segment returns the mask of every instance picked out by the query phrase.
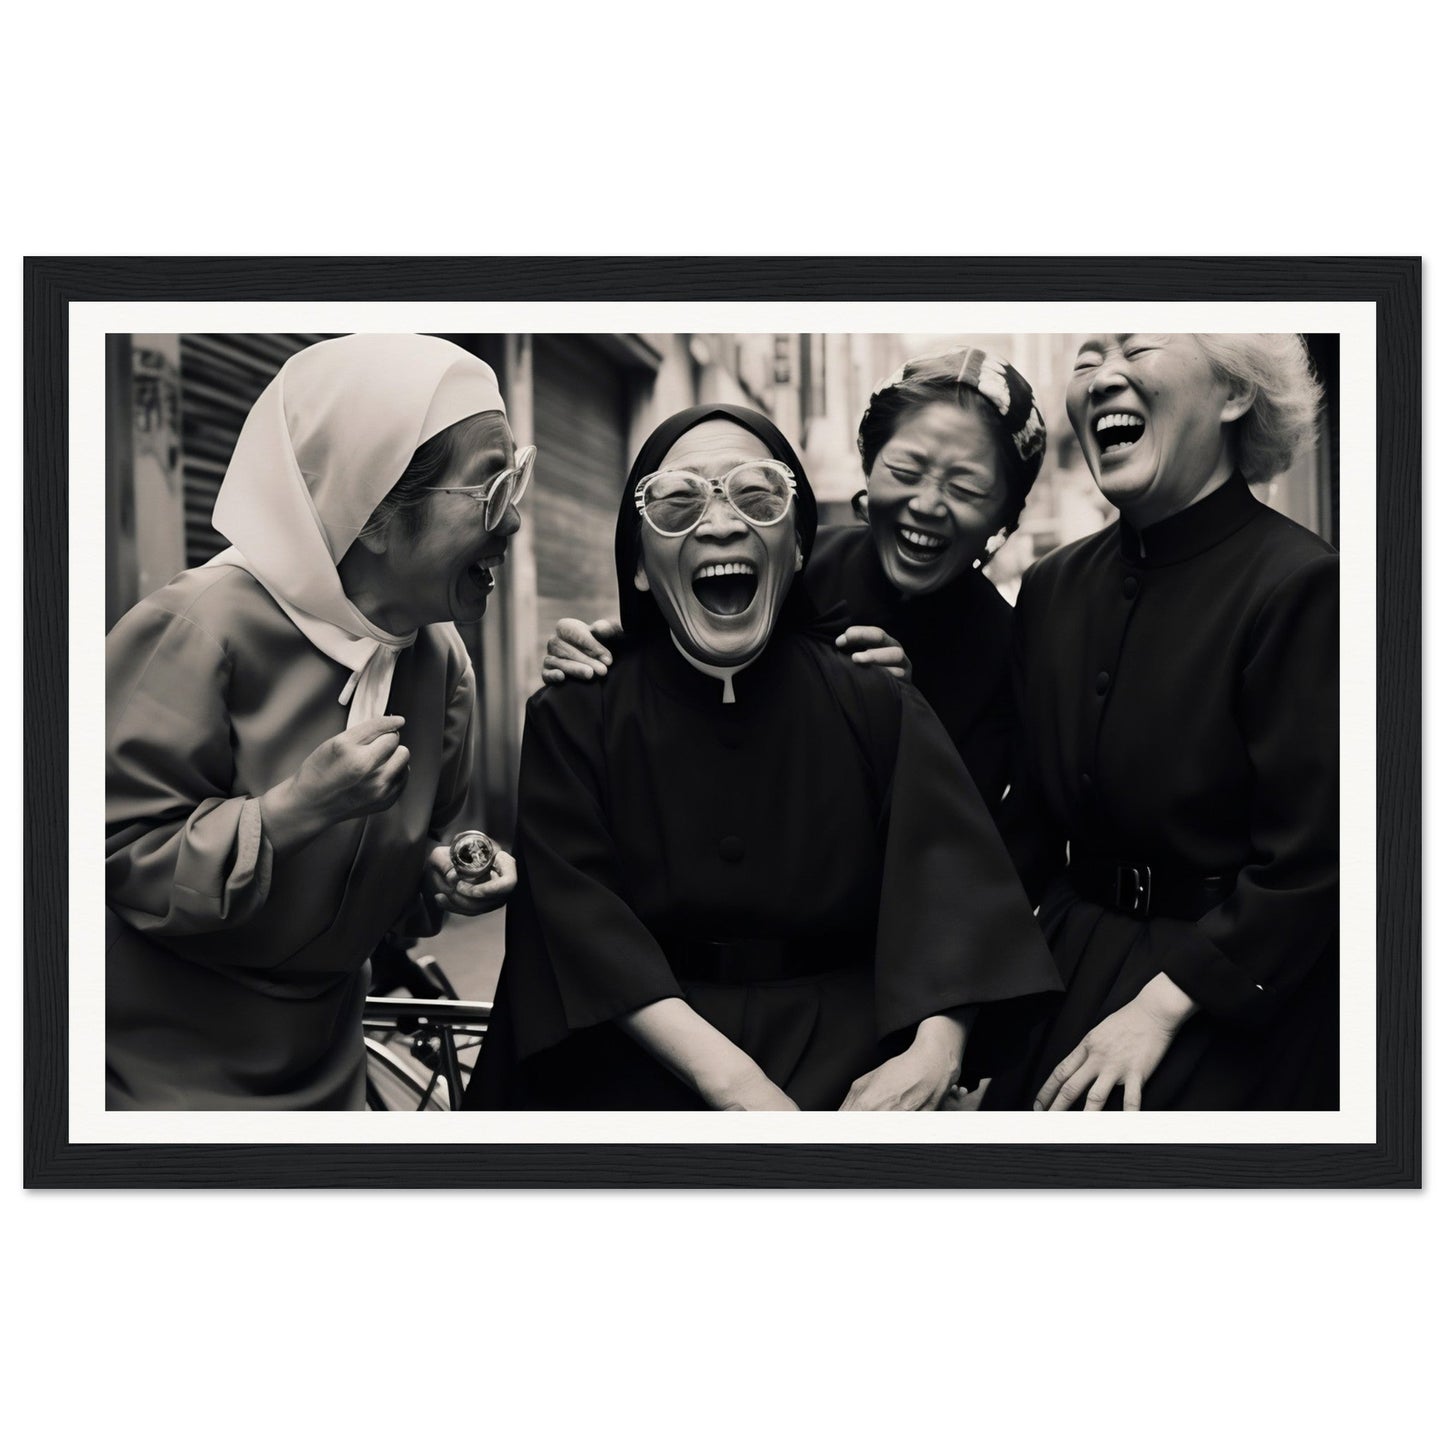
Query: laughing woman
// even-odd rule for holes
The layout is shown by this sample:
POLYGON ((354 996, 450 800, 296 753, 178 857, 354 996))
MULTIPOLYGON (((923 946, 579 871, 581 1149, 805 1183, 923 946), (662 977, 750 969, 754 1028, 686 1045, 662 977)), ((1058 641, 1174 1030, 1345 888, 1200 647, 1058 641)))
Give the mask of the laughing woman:
POLYGON ((466 798, 473 744, 474 676, 454 622, 479 619, 517 519, 532 449, 516 454, 493 372, 454 344, 426 336, 355 335, 321 343, 293 356, 256 402, 241 432, 215 507, 215 525, 234 545, 206 566, 183 573, 123 616, 107 640, 107 1103, 118 1109, 361 1109, 364 1087, 361 1015, 372 949, 408 913, 411 931, 435 931, 438 908, 471 915, 497 907, 516 879, 510 857, 485 884, 458 881, 443 843, 466 798))
MULTIPOLYGON (((815 611, 795 580, 807 566, 817 522, 813 496, 792 448, 768 420, 741 407, 698 407, 667 420, 644 444, 621 497, 614 549, 626 637, 602 682, 540 691, 528 705, 519 789, 519 888, 508 911, 506 954, 489 1038, 467 1099, 471 1107, 601 1109, 932 1109, 957 1080, 976 1009, 1057 989, 1057 976, 989 815, 941 726, 916 691, 880 668, 856 668, 814 629, 815 611)), ((985 1042, 996 1011, 986 1007, 976 1027, 985 1042)))
POLYGON ((1084 342, 1068 391, 1069 415, 1101 491, 1122 513, 1116 525, 1046 556, 1026 574, 1019 601, 1024 769, 1004 809, 1005 830, 1067 985, 1059 1011, 1025 1063, 992 1081, 984 1108, 1306 1109, 1338 1107, 1339 558, 1329 545, 1256 500, 1248 485, 1275 477, 1313 433, 1319 392, 1298 336, 1104 334, 1084 342))
POLYGON ((975 347, 910 359, 874 393, 858 428, 857 443, 866 480, 867 528, 836 526, 822 529, 808 584, 820 604, 840 604, 853 624, 839 641, 856 656, 891 661, 891 648, 901 648, 910 666, 911 679, 940 718, 989 806, 996 810, 1008 784, 1017 729, 1010 677, 1013 611, 981 569, 1013 532, 1043 462, 1046 430, 1028 382, 1004 359, 975 347))
MULTIPOLYGON (((1017 725, 1010 678, 1013 627, 1012 610, 980 569, 1015 529, 1030 489, 1040 473, 1046 442, 1044 425, 1028 382, 1003 359, 976 347, 911 358, 873 394, 856 436, 866 483, 868 525, 820 527, 804 585, 821 609, 838 609, 849 625, 837 641, 856 661, 886 666, 911 679, 939 717, 990 809, 998 808, 1008 782, 1017 725)), ((617 635, 617 623, 563 620, 548 645, 542 679, 551 684, 603 674, 611 660, 606 643, 617 635)))

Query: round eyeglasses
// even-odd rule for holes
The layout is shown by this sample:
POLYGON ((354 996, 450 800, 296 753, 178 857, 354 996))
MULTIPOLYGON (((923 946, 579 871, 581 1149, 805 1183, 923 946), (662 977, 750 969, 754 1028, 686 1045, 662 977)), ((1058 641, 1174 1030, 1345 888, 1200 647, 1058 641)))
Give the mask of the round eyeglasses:
POLYGON ((658 534, 672 538, 688 534, 704 519, 714 495, 721 495, 730 507, 751 526, 773 526, 784 518, 796 494, 796 481, 787 465, 770 459, 743 463, 713 480, 688 471, 663 470, 641 478, 634 492, 635 504, 644 519, 658 534))
POLYGON ((509 505, 519 505, 530 483, 538 449, 532 444, 517 451, 512 466, 501 471, 483 487, 436 487, 423 489, 430 492, 459 494, 470 497, 484 505, 484 525, 489 532, 501 524, 509 505))

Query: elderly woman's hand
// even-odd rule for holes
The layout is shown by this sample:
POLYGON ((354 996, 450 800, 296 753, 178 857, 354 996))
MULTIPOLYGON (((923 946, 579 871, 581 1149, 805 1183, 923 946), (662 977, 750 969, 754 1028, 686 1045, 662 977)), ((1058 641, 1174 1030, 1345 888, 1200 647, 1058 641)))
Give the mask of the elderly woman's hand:
POLYGON ((905 681, 911 681, 911 663, 900 643, 880 628, 869 626, 851 626, 834 641, 840 650, 850 654, 854 662, 863 665, 879 666, 905 681))
POLYGON ((1084 1111, 1102 1111, 1116 1085, 1123 1084, 1123 1110, 1141 1110, 1142 1088, 1162 1060, 1183 1023, 1198 1009, 1194 1002, 1164 974, 1155 975, 1135 999, 1102 1020, 1057 1067, 1036 1096, 1035 1111, 1060 1111, 1069 1109, 1084 1095, 1084 1111))
POLYGON ((966 1033, 963 1019, 945 1014, 923 1020, 910 1047, 855 1081, 840 1107, 841 1111, 928 1111, 936 1109, 959 1078, 966 1033))
POLYGON ((494 910, 503 905, 517 884, 517 870, 514 858, 501 849, 497 850, 490 875, 484 879, 474 881, 461 879, 451 861, 450 850, 445 844, 434 848, 428 857, 424 886, 439 906, 447 911, 465 916, 478 916, 494 910))
POLYGON ((260 799, 263 824, 275 852, 282 857, 337 823, 385 810, 393 805, 405 787, 409 770, 409 751, 398 739, 405 718, 393 715, 362 722, 321 743, 306 758, 294 775, 267 791, 260 799))
POLYGON ((561 618, 556 630, 548 640, 542 666, 543 681, 549 685, 557 685, 569 679, 584 681, 604 675, 613 659, 606 646, 606 640, 614 640, 622 635, 621 623, 607 619, 598 619, 590 625, 574 618, 561 618))
POLYGON ((294 779, 298 800, 335 822, 386 810, 397 800, 405 786, 409 765, 409 752, 398 737, 406 719, 393 715, 362 722, 319 744, 303 762, 294 779))

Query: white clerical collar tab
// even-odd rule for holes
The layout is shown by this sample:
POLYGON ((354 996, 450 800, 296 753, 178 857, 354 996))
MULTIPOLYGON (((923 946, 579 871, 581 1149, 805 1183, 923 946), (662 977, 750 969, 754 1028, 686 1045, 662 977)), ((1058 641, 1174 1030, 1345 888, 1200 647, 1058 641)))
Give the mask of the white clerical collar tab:
POLYGON ((723 685, 722 701, 726 704, 735 703, 736 699, 733 682, 734 676, 750 664, 746 663, 730 666, 720 666, 706 663, 693 656, 674 635, 670 633, 674 646, 685 660, 697 671, 722 681, 723 685))

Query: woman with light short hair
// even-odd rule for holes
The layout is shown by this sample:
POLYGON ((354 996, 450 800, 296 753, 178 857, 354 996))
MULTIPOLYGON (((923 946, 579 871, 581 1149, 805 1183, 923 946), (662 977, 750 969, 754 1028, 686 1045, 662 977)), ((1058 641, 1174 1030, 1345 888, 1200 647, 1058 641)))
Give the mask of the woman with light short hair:
POLYGON ((1338 621, 1338 556, 1328 544, 1258 501, 1249 488, 1280 473, 1313 437, 1320 392, 1299 336, 1120 334, 1086 337, 1067 391, 1069 416, 1099 488, 1122 514, 1113 526, 1046 556, 1026 573, 1018 604, 1023 755, 1018 781, 1004 808, 1004 828, 1067 989, 1021 1063, 993 1080, 984 1108, 1317 1109, 1338 1108, 1338 621))

